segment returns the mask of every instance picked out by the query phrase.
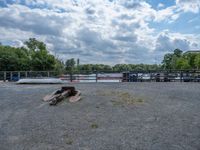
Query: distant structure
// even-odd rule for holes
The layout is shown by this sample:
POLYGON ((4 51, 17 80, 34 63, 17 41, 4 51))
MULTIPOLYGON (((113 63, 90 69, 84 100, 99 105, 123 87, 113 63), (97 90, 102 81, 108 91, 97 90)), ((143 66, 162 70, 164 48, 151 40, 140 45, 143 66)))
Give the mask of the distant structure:
POLYGON ((77 61, 77 65, 78 67, 80 63, 80 59, 78 57, 77 61))
POLYGON ((186 51, 185 54, 194 53, 192 54, 196 53, 194 54, 199 53, 200 53, 200 50, 193 50, 189 51, 186 51))

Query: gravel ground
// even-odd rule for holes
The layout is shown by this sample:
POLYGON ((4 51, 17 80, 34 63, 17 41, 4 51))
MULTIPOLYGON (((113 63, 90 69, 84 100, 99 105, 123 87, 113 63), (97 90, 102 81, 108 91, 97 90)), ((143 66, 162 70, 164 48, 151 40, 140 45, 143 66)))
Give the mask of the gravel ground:
POLYGON ((200 150, 200 83, 96 83, 72 84, 82 91, 82 100, 76 103, 69 103, 67 99, 63 101, 56 106, 50 106, 41 99, 47 94, 62 86, 63 85, 16 85, 12 83, 0 83, 0 150, 67 150, 145 150, 200 150))

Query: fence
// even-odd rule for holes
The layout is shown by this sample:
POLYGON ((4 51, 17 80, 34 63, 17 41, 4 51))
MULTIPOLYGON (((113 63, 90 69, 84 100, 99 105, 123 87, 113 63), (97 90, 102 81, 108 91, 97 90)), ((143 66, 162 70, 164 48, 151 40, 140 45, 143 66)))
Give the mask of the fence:
POLYGON ((22 78, 34 78, 49 77, 58 77, 58 73, 54 71, 0 71, 0 80, 5 81, 16 81, 22 78))
POLYGON ((5 81, 16 81, 22 78, 41 78, 52 77, 59 78, 62 80, 69 82, 200 82, 200 70, 149 70, 147 71, 134 71, 114 72, 110 71, 110 72, 106 71, 96 72, 98 71, 89 72, 81 71, 77 73, 73 73, 65 72, 61 74, 57 72, 53 71, 0 71, 0 80, 5 81))

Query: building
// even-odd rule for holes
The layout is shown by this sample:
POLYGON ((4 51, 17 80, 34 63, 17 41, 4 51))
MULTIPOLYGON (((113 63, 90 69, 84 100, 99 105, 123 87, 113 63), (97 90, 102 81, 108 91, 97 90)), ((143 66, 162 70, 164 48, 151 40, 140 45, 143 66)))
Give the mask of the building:
POLYGON ((190 54, 188 53, 192 54, 196 54, 199 53, 200 55, 200 50, 192 50, 190 51, 186 51, 185 54, 190 54))

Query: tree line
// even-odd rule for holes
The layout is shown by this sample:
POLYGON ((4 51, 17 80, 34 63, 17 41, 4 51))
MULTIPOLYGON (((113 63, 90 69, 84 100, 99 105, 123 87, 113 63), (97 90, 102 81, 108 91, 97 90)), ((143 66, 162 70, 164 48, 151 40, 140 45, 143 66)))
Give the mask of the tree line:
POLYGON ((152 64, 154 65, 146 64, 117 64, 113 66, 102 64, 78 64, 74 58, 67 60, 65 64, 66 68, 66 70, 70 72, 70 71, 75 72, 87 72, 85 73, 92 72, 114 72, 131 71, 138 71, 153 70, 157 70, 161 69, 161 65, 152 64))
POLYGON ((200 53, 184 53, 179 49, 175 49, 173 53, 164 54, 164 58, 161 64, 117 64, 113 66, 102 64, 79 64, 79 58, 77 61, 73 58, 69 59, 64 62, 60 60, 55 56, 49 53, 46 46, 43 42, 39 41, 34 38, 31 38, 25 42, 24 41, 24 46, 19 48, 8 46, 4 46, 0 44, 0 71, 54 71, 65 72, 63 71, 72 72, 96 72, 94 71, 103 72, 114 72, 129 71, 133 71, 137 70, 138 71, 157 70, 166 69, 166 70, 173 69, 200 69, 200 53))
POLYGON ((170 70, 170 69, 174 70, 178 69, 176 70, 183 70, 196 69, 200 69, 200 52, 188 52, 184 53, 179 49, 175 49, 173 53, 169 53, 164 55, 164 58, 162 62, 162 67, 163 69, 167 69, 170 70))

